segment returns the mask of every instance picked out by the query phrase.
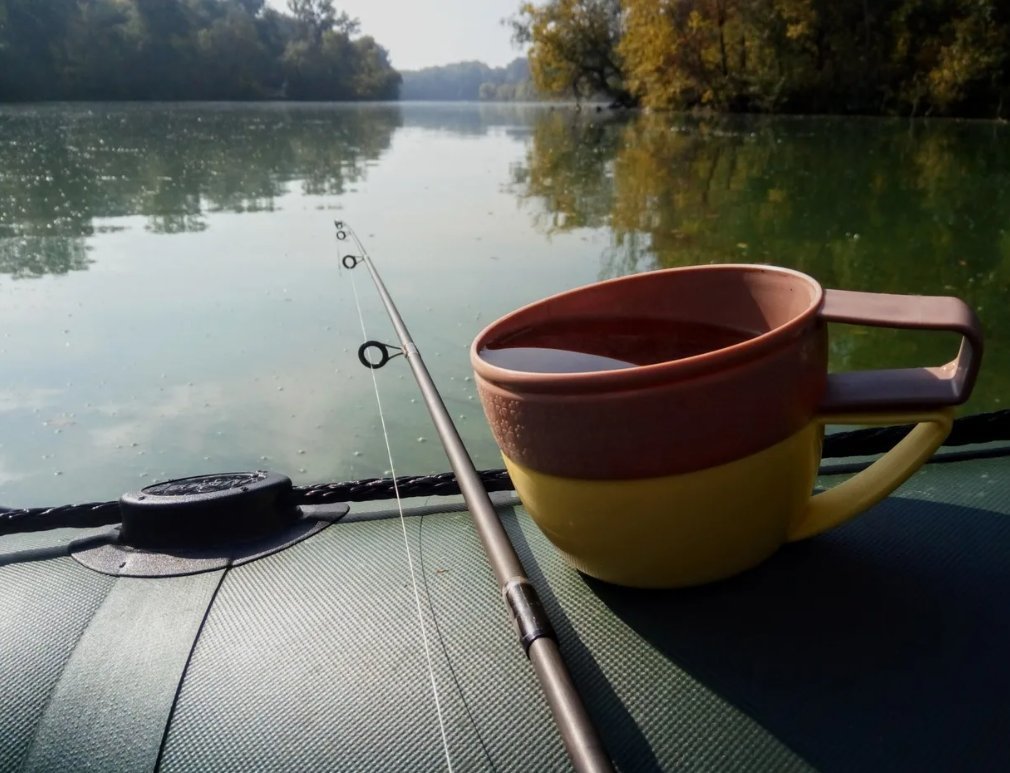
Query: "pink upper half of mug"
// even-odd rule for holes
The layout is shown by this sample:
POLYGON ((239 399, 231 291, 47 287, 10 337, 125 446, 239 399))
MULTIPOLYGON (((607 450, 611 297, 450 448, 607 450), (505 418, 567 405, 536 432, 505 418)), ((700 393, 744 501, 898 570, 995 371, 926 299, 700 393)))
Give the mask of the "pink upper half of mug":
POLYGON ((705 468, 757 452, 802 429, 816 413, 827 380, 827 331, 818 314, 825 292, 813 278, 788 269, 749 265, 717 265, 649 272, 598 283, 544 299, 509 314, 486 327, 472 343, 471 356, 479 394, 496 441, 509 458, 544 473, 590 479, 619 479, 661 476, 705 468), (571 373, 547 373, 512 370, 489 363, 479 353, 524 332, 546 326, 588 320, 599 330, 601 321, 632 318, 654 320, 658 330, 672 323, 705 324, 738 332, 744 341, 671 361, 613 370, 571 373))

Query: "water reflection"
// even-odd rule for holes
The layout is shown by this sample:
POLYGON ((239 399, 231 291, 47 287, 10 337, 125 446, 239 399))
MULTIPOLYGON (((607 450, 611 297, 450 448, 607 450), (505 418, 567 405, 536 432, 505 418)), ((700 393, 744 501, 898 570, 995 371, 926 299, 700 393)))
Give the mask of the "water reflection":
MULTIPOLYGON (((537 228, 551 234, 587 227, 612 229, 611 243, 603 258, 602 276, 615 276, 648 269, 716 262, 759 262, 789 266, 813 275, 826 286, 891 292, 961 296, 977 309, 986 328, 989 346, 976 404, 998 407, 1010 374, 1010 357, 999 343, 1010 328, 1010 194, 1010 127, 988 123, 915 123, 875 120, 729 117, 709 118, 642 115, 624 120, 557 112, 538 121, 524 162, 512 170, 513 190, 528 205, 537 228)), ((936 364, 952 357, 955 345, 950 336, 847 328, 833 334, 833 366, 839 369, 936 364)))
MULTIPOLYGON (((909 125, 877 121, 709 119, 574 113, 566 109, 505 105, 57 105, 0 107, 0 504, 41 504, 107 498, 157 478, 266 466, 307 482, 382 475, 389 467, 370 380, 354 354, 363 337, 355 299, 359 293, 370 338, 392 335, 377 295, 340 267, 330 220, 345 217, 362 234, 415 337, 478 466, 498 467, 501 460, 474 394, 467 356, 470 340, 489 320, 536 299, 608 275, 707 261, 767 261, 794 266, 838 287, 958 294, 975 304, 987 326, 989 349, 972 411, 998 408, 1010 384, 1006 339, 1009 256, 1006 128, 987 124, 909 125)), ((402 474, 442 471, 447 465, 408 372, 385 368, 380 384, 397 468, 402 474)), ((951 354, 953 341, 851 329, 832 338, 836 368, 940 362, 951 354)))
POLYGON ((339 109, 292 105, 248 106, 186 105, 97 105, 85 107, 54 106, 0 109, 0 272, 23 277, 85 269, 90 264, 84 239, 94 234, 103 219, 141 214, 149 231, 169 234, 204 230, 207 212, 273 211, 275 201, 295 180, 308 195, 340 194, 363 177, 368 164, 386 150, 402 118, 397 106, 339 109))
POLYGON ((72 271, 85 269, 91 263, 84 241, 78 237, 56 236, 49 237, 32 234, 8 238, 0 237, 0 273, 20 277, 40 276, 46 274, 61 274, 72 271))
POLYGON ((503 131, 512 136, 525 135, 527 127, 532 127, 547 112, 555 108, 537 103, 518 103, 488 102, 484 103, 434 102, 407 102, 402 104, 409 117, 407 124, 409 128, 443 132, 457 136, 470 137, 480 137, 496 131, 503 131))
MULTIPOLYGON (((390 470, 370 377, 354 356, 362 337, 357 294, 369 329, 382 336, 386 316, 375 294, 341 269, 330 222, 338 217, 353 221, 380 262, 413 333, 428 346, 432 371, 482 467, 501 464, 469 382, 466 347, 484 315, 526 300, 483 293, 507 267, 492 257, 513 246, 517 254, 533 254, 541 241, 502 186, 511 164, 520 157, 539 108, 426 105, 100 105, 0 106, 0 504, 26 505, 108 498, 153 480, 217 470, 271 467, 304 482, 375 476, 390 470)), ((403 473, 444 471, 445 455, 431 437, 430 422, 407 375, 390 368, 381 385, 397 464, 403 473)), ((591 267, 584 274, 565 272, 565 282, 587 281, 591 267)), ((544 291, 534 278, 525 292, 544 291)))

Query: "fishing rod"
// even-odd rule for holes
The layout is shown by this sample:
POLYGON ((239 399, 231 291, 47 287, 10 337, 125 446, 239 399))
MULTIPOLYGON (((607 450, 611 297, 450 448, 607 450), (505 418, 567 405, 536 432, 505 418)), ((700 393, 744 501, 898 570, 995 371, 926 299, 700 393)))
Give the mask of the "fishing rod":
POLYGON ((343 222, 335 221, 338 241, 352 238, 360 255, 344 255, 342 265, 350 270, 362 263, 366 266, 400 342, 399 348, 376 341, 366 341, 359 349, 358 358, 367 368, 380 369, 393 357, 403 355, 408 362, 452 468, 505 601, 509 609, 522 645, 534 669, 572 763, 577 771, 596 772, 613 771, 612 763, 580 697, 559 650, 555 632, 535 589, 528 578, 471 459, 414 342, 372 261, 354 231, 343 222), (372 362, 365 354, 370 349, 379 349, 380 359, 372 362), (390 349, 398 349, 397 353, 390 355, 390 349))

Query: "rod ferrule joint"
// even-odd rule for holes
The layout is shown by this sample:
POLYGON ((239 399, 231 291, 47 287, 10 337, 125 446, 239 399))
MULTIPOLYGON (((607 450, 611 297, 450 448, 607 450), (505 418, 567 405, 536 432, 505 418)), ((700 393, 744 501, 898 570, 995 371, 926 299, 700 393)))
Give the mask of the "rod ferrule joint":
POLYGON ((524 577, 511 579, 503 588, 503 596, 511 611, 515 627, 527 657, 530 647, 537 638, 545 637, 556 640, 556 634, 534 586, 524 577))

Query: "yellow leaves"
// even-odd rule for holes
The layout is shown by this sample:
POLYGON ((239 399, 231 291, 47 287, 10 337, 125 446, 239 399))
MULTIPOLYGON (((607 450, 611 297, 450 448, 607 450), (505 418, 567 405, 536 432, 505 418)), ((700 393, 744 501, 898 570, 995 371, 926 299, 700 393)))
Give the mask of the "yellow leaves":
POLYGON ((797 37, 812 31, 818 26, 818 15, 811 0, 773 0, 773 12, 789 26, 796 29, 797 37))
POLYGON ((711 104, 719 102, 720 90, 714 81, 721 77, 722 57, 719 22, 722 5, 718 2, 690 3, 679 0, 624 0, 625 26, 619 50, 624 60, 630 86, 647 107, 680 108, 702 103, 711 104))
POLYGON ((1010 27, 1002 7, 1008 0, 891 0, 883 5, 866 0, 841 3, 828 0, 540 0, 523 0, 522 10, 534 44, 530 57, 536 83, 545 90, 570 92, 586 82, 608 94, 618 82, 648 107, 774 110, 786 103, 790 108, 935 111, 948 112, 968 103, 990 100, 995 110, 1005 95, 1004 72, 1010 52, 1010 27), (611 67, 605 89, 586 74, 600 69, 602 62, 611 67))
POLYGON ((539 5, 527 2, 521 7, 519 15, 512 23, 517 32, 516 38, 530 41, 532 45, 528 55, 533 81, 540 90, 549 93, 565 93, 586 96, 596 95, 619 96, 623 87, 619 59, 615 51, 620 32, 620 0, 549 0, 539 5))
POLYGON ((985 14, 973 14, 954 20, 948 25, 954 40, 940 48, 934 66, 927 73, 926 80, 931 97, 942 110, 960 98, 970 84, 982 78, 1000 64, 1006 54, 1006 34, 988 24, 985 14))
POLYGON ((677 65, 679 44, 670 13, 672 4, 667 0, 625 0, 625 28, 618 50, 624 63, 630 89, 643 97, 643 103, 650 107, 670 107, 676 105, 681 83, 677 65))
POLYGON ((928 15, 917 0, 905 0, 891 16, 890 21, 894 41, 889 53, 892 62, 904 71, 901 83, 894 84, 903 101, 914 110, 919 108, 942 113, 956 111, 967 102, 975 102, 987 90, 998 105, 1001 98, 1000 74, 1010 50, 1009 30, 1005 22, 999 24, 1001 0, 947 0, 943 14, 928 15))
POLYGON ((812 37, 817 17, 809 0, 624 0, 624 34, 619 46, 630 85, 648 107, 680 109, 703 106, 721 109, 748 102, 762 83, 772 91, 770 105, 781 86, 783 65, 790 66, 777 49, 785 31, 806 47, 812 37))
POLYGON ((804 37, 808 34, 809 30, 808 26, 805 22, 789 24, 786 29, 786 37, 792 40, 797 40, 804 37))

